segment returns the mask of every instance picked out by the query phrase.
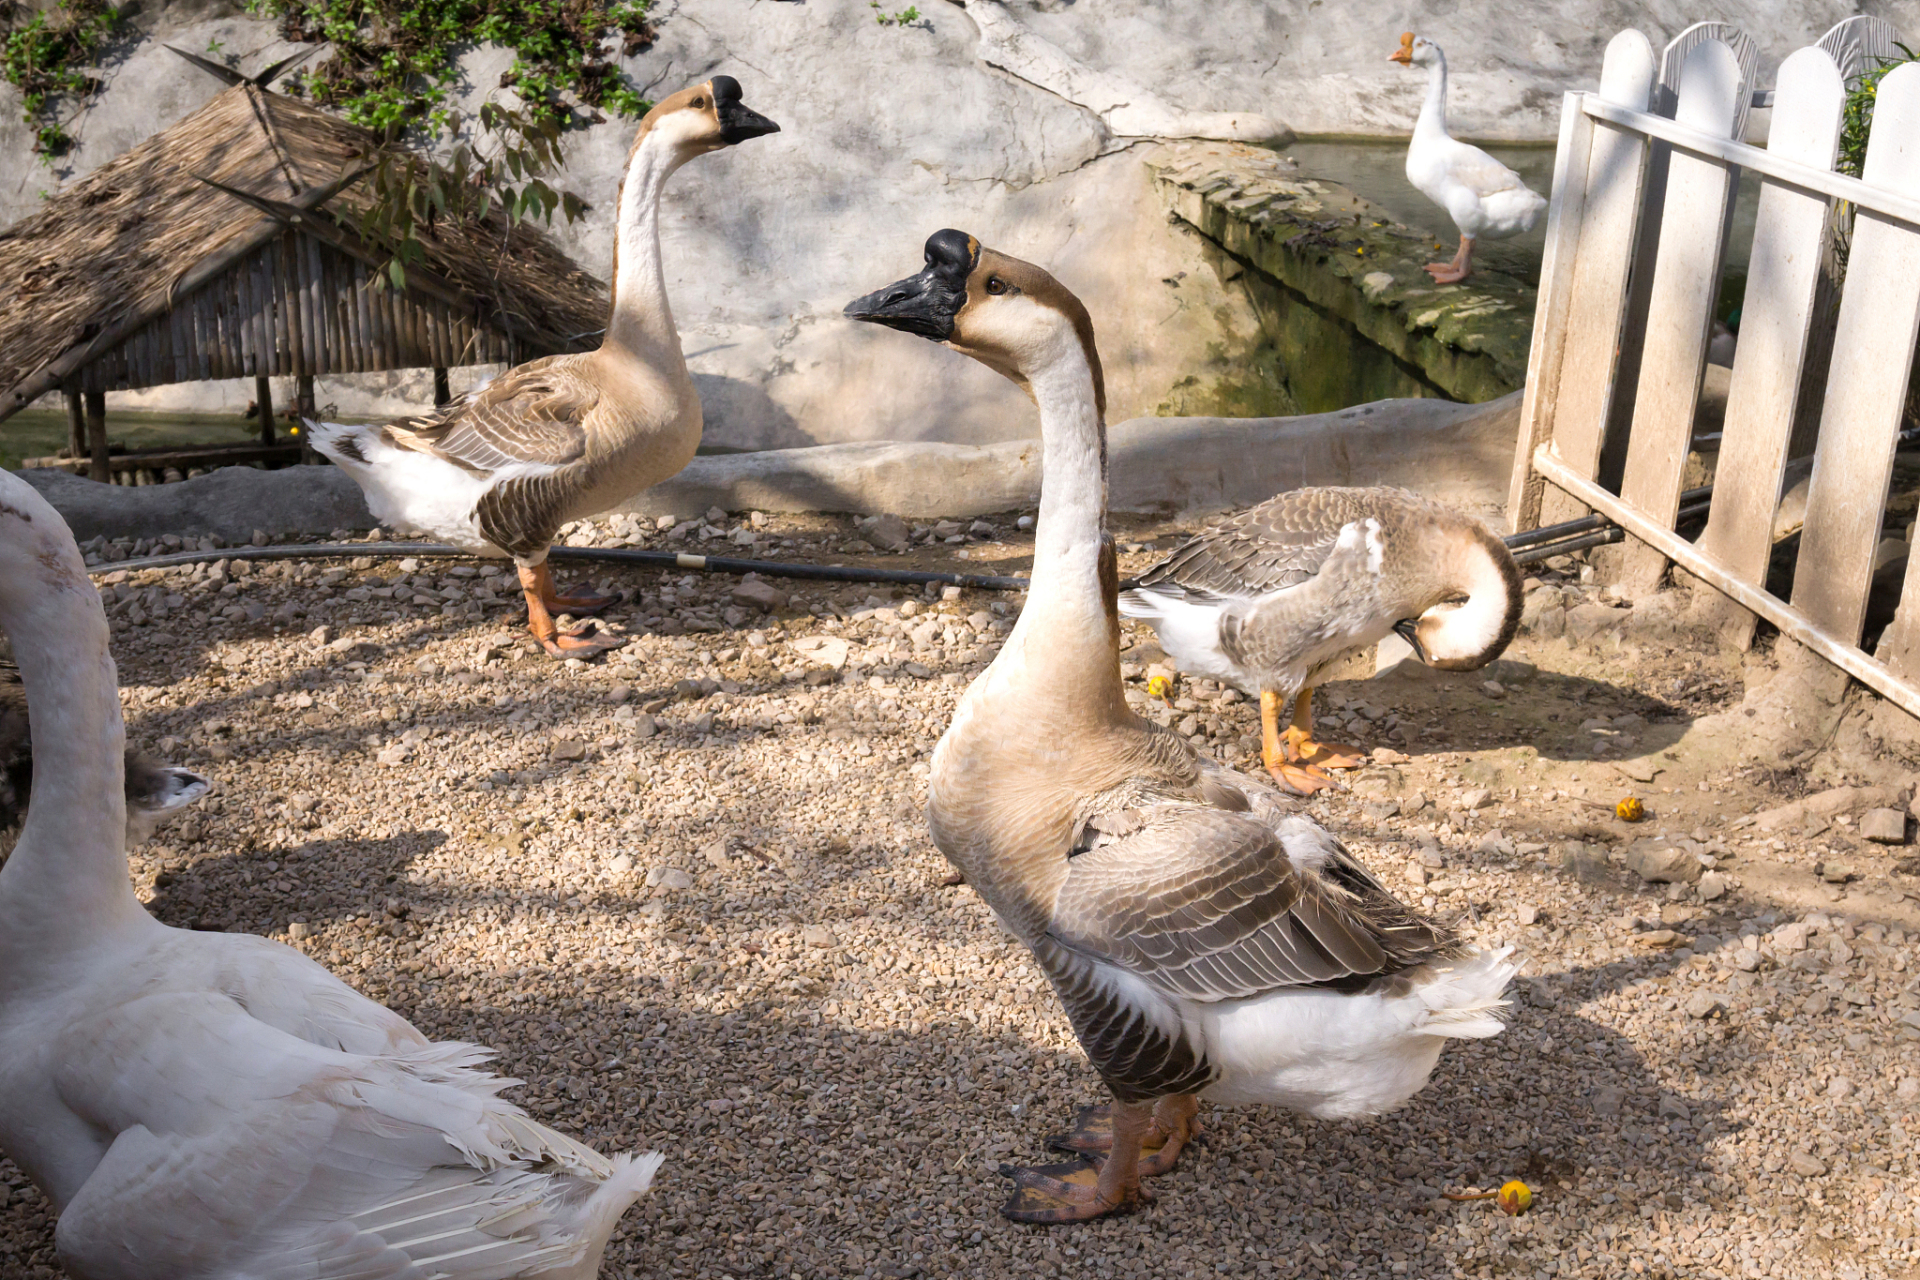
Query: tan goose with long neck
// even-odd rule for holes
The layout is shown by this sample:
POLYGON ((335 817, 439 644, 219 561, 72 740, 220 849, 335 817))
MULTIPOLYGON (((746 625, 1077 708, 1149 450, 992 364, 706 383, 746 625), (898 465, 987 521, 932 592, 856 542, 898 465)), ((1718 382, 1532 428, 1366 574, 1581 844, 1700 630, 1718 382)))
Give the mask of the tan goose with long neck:
POLYGON ((608 1158, 536 1122, 497 1093, 516 1082, 477 1069, 487 1051, 465 1044, 433 1041, 293 949, 252 936, 167 928, 145 912, 131 887, 124 847, 123 728, 106 620, 73 540, 58 514, 24 481, 0 471, 0 623, 12 641, 31 713, 36 767, 27 822, 0 875, 0 1148, 45 1192, 59 1217, 54 1242, 65 1273, 88 1280, 231 1280, 267 1277, 440 1277, 444 1280, 592 1280, 617 1219, 649 1185, 661 1156, 608 1158))
POLYGON ((479 554, 512 556, 518 566, 532 633, 555 657, 586 656, 622 644, 584 621, 562 631, 554 615, 596 613, 614 602, 613 596, 559 593, 546 562, 548 548, 563 524, 611 509, 681 470, 695 454, 702 432, 702 408, 686 367, 665 290, 658 231, 659 200, 671 174, 692 158, 774 131, 778 126, 744 106, 737 80, 719 76, 662 100, 640 123, 620 190, 611 317, 598 351, 545 357, 521 365, 434 412, 371 427, 310 422, 311 442, 358 481, 376 518, 398 529, 438 538, 479 554))
POLYGON ((1028 601, 999 655, 966 693, 931 762, 928 814, 935 842, 1042 965, 1115 1103, 1086 1111, 1061 1144, 1099 1159, 1009 1172, 1017 1186, 1003 1213, 1022 1222, 1094 1218, 1144 1198, 1140 1177, 1169 1169, 1192 1131, 1199 1100, 1277 1103, 1329 1117, 1371 1114, 1399 1105, 1426 1081, 1446 1037, 1495 1035, 1502 991, 1514 968, 1506 953, 1479 953, 1393 899, 1323 828, 1288 813, 1267 784, 1224 768, 1126 707, 1119 668, 1114 557, 1105 530, 1105 427, 1100 363, 1085 307, 1045 272, 949 229, 928 239, 925 271, 851 303, 846 314, 946 343, 1026 386, 1040 408, 1044 480, 1028 601))
POLYGON ((1286 492, 1201 532, 1143 575, 1118 600, 1121 615, 1147 621, 1181 669, 1225 681, 1260 699, 1264 764, 1284 787, 1302 795, 1332 784, 1327 768, 1358 768, 1360 753, 1312 739, 1311 692, 1323 674, 1354 650, 1400 632, 1423 663, 1447 670, 1474 670, 1500 656, 1517 631, 1523 605, 1521 575, 1506 545, 1475 518, 1403 489, 1319 487, 1286 492), (1290 712, 1291 724, 1282 732, 1280 716, 1290 712))

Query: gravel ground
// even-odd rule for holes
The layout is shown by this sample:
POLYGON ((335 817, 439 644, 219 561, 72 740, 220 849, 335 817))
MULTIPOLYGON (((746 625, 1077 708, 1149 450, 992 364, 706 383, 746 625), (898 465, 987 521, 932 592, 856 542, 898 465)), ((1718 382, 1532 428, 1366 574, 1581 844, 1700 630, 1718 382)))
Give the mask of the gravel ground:
MULTIPOLYGON (((217 778, 215 794, 132 858, 137 887, 169 924, 260 932, 300 948, 435 1036, 491 1044, 532 1112, 605 1150, 665 1149, 667 1169, 609 1249, 607 1276, 1701 1276, 1920 1277, 1920 919, 1911 851, 1858 841, 1845 803, 1783 827, 1748 817, 1803 797, 1805 775, 1745 773, 1691 760, 1688 724, 1738 694, 1739 671, 1687 653, 1596 652, 1529 637, 1490 672, 1329 685, 1321 732, 1380 749, 1351 791, 1307 804, 1389 882, 1485 942, 1517 941, 1531 956, 1504 1036, 1450 1045, 1428 1088, 1401 1112, 1366 1123, 1321 1123, 1262 1108, 1206 1111, 1207 1134, 1141 1213, 1081 1227, 1023 1228, 998 1219, 1000 1161, 1043 1161, 1044 1138, 1101 1093, 1040 975, 966 887, 948 887, 921 818, 926 759, 964 684, 1009 627, 1016 601, 980 593, 837 590, 640 571, 600 579, 636 595, 612 617, 634 642, 596 665, 556 664, 528 652, 512 582, 465 565, 358 560, 249 570, 238 564, 106 580, 133 739, 217 778), (1625 868, 1658 835, 1700 877, 1692 884, 1648 884, 1625 868), (1518 1220, 1440 1192, 1529 1181, 1536 1209, 1518 1220), (1646 797, 1651 819, 1630 829, 1607 812, 1626 789, 1646 797), (1653 749, 1662 772, 1636 783, 1608 761, 1653 749)), ((718 512, 662 530, 624 522, 574 539, 900 565, 1021 569, 1026 549, 1012 519, 925 531, 828 519, 727 519, 718 512)), ((0 1164, 0 1276, 53 1276, 51 1213, 11 1164, 0 1164)), ((1225 758, 1246 760, 1258 739, 1249 702, 1191 681, 1170 708, 1136 698, 1225 758)), ((1125 656, 1136 691, 1161 659, 1143 631, 1125 656)), ((1139 525, 1126 568, 1140 568, 1171 531, 1139 525)), ((1542 584, 1576 596, 1573 564, 1542 584)))

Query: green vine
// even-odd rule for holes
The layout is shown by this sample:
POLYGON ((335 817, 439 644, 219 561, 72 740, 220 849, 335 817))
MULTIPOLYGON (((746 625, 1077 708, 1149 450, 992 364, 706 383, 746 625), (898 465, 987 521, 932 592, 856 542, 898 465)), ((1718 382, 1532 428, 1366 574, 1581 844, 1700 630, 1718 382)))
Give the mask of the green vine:
POLYGON ((0 77, 21 91, 24 122, 35 129, 33 149, 47 162, 69 149, 73 139, 55 113, 57 99, 62 95, 90 96, 99 85, 82 69, 91 65, 121 15, 102 0, 60 0, 52 9, 33 13, 23 22, 10 21, 0 40, 0 77))
POLYGON ((1858 178, 1862 175, 1867 145, 1879 84, 1889 72, 1904 63, 1914 61, 1916 54, 1904 44, 1896 44, 1903 57, 1884 61, 1855 78, 1848 87, 1844 106, 1838 170, 1846 175, 1858 178))
POLYGON ((348 0, 248 0, 249 11, 278 19, 288 41, 331 44, 335 56, 293 80, 288 89, 379 133, 386 142, 364 187, 373 201, 361 218, 361 232, 389 246, 388 280, 403 289, 406 266, 425 257, 421 239, 439 218, 483 218, 497 205, 515 225, 530 214, 550 222, 556 210, 572 222, 586 203, 546 181, 562 164, 562 134, 611 115, 636 119, 650 107, 601 51, 615 36, 628 56, 653 42, 647 0, 348 0), (490 101, 477 111, 470 140, 462 136, 469 122, 452 101, 460 79, 458 53, 477 44, 498 44, 516 55, 499 83, 520 99, 517 108, 490 101))
POLYGON ((917 8, 912 6, 891 14, 882 11, 880 0, 869 0, 869 5, 875 12, 876 21, 879 25, 905 27, 919 21, 922 16, 917 8))

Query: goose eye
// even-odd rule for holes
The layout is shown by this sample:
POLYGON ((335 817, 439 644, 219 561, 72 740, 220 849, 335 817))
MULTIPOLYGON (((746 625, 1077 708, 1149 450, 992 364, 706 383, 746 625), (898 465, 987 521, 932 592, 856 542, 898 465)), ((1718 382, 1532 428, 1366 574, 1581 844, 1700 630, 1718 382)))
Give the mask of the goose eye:
POLYGON ((1005 282, 996 276, 992 276, 987 282, 986 289, 990 295, 1002 295, 1008 292, 1008 287, 1005 282))
POLYGON ((695 109, 703 109, 706 105, 705 97, 696 97, 691 104, 695 109))

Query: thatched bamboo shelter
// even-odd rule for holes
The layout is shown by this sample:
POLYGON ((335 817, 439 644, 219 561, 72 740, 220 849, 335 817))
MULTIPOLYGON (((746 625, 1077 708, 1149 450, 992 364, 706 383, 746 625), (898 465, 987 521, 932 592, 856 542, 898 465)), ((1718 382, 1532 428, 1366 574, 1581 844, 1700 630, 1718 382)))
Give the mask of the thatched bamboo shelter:
POLYGON ((0 421, 51 391, 66 390, 78 457, 83 398, 93 475, 105 480, 104 391, 253 375, 265 439, 272 442, 270 376, 295 377, 307 397, 313 376, 432 367, 442 398, 449 366, 521 362, 538 355, 594 347, 607 318, 608 290, 528 224, 510 228, 500 210, 480 224, 440 224, 425 241, 427 261, 408 268, 406 290, 372 287, 385 254, 353 230, 366 203, 354 184, 376 156, 379 140, 370 132, 209 62, 190 59, 234 83, 195 112, 75 182, 33 215, 0 232, 0 421))

